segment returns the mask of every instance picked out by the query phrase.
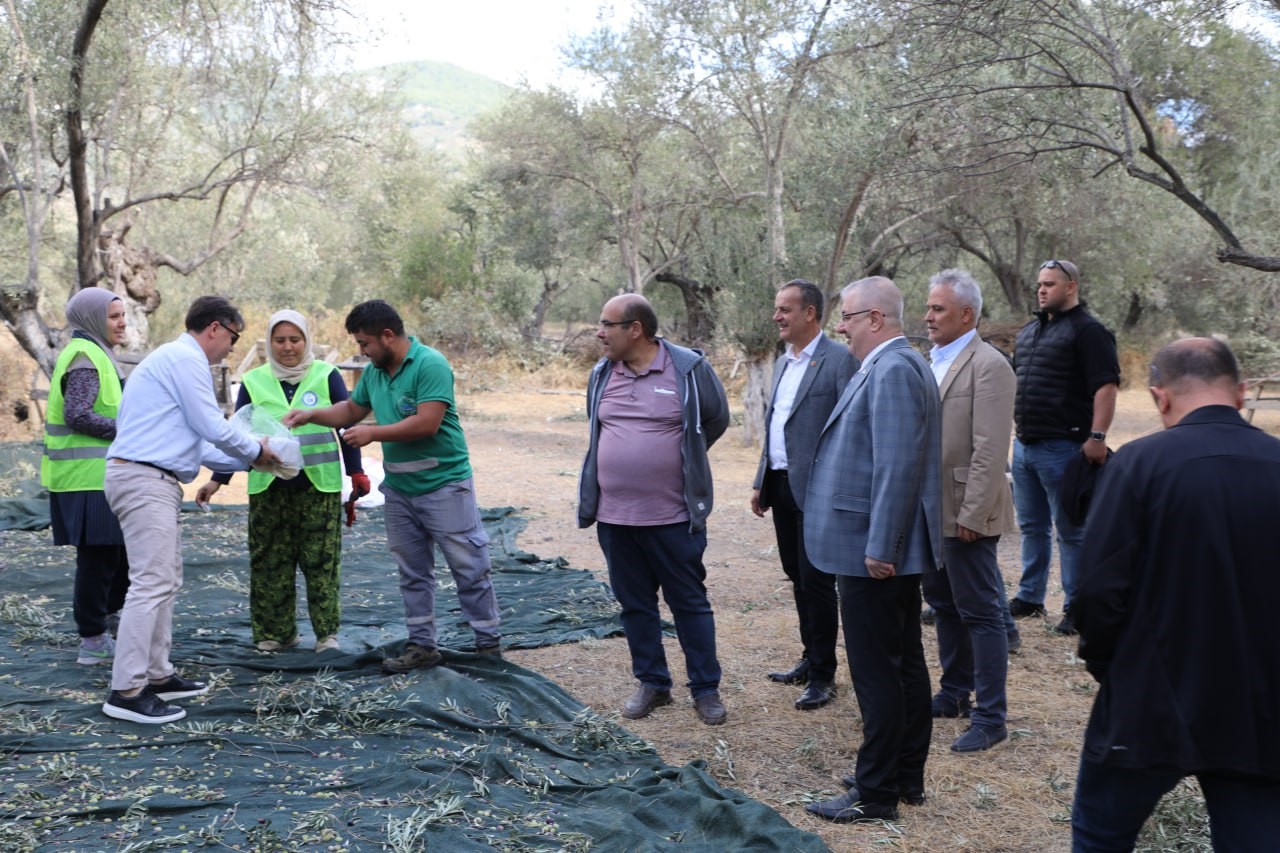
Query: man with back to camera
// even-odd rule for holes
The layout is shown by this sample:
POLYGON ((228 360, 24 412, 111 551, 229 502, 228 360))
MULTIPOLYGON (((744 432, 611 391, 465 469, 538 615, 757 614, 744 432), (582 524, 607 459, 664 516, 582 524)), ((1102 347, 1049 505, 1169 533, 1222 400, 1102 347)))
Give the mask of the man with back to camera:
POLYGON ((592 370, 588 383, 589 446, 579 480, 578 525, 584 528, 594 523, 614 593, 622 609, 621 619, 638 687, 622 708, 622 717, 637 720, 672 702, 672 680, 665 653, 657 597, 660 589, 671 611, 684 657, 694 710, 704 725, 723 725, 728 715, 718 691, 722 671, 716 653, 714 616, 705 585, 706 520, 713 507, 713 483, 707 451, 729 426, 729 409, 723 389, 710 363, 700 351, 675 345, 657 335, 658 319, 650 303, 640 294, 628 293, 611 298, 601 309, 598 334, 604 356, 592 370))
POLYGON ((836 823, 897 819, 899 800, 915 805, 924 803, 924 770, 931 738, 930 679, 923 651, 920 617, 922 574, 935 571, 941 563, 940 422, 938 389, 927 362, 911 348, 902 331, 903 297, 894 283, 885 277, 873 277, 850 283, 842 292, 841 332, 847 336, 851 353, 862 364, 839 398, 819 439, 806 497, 805 546, 814 567, 837 575, 846 650, 864 731, 854 774, 843 779, 847 794, 805 807, 808 812, 836 823))
POLYGON ((1075 633, 1071 609, 1084 528, 1071 522, 1060 496, 1063 475, 1070 461, 1081 452, 1093 466, 1106 463, 1106 434, 1114 415, 1120 373, 1114 335, 1086 310, 1079 297, 1079 271, 1071 261, 1050 259, 1041 265, 1038 275, 1039 312, 1017 335, 1013 365, 1017 378, 1014 414, 1016 430, 1012 467, 1014 501, 1021 534, 1022 574, 1018 592, 1010 602, 1011 614, 1018 618, 1044 614, 1054 527, 1057 528, 1065 613, 1054 630, 1067 636, 1075 633))
POLYGON ((828 704, 836 695, 835 681, 839 609, 834 575, 816 570, 806 557, 803 535, 803 505, 817 439, 838 397, 859 364, 844 347, 822 332, 824 297, 820 287, 798 278, 783 285, 776 294, 773 320, 787 349, 775 361, 773 391, 766 417, 766 435, 751 498, 751 511, 760 518, 771 508, 780 561, 792 586, 803 653, 798 663, 791 670, 767 673, 773 682, 807 685, 794 704, 798 710, 812 710, 828 704))
POLYGON ((190 305, 183 335, 149 353, 132 373, 124 387, 116 423, 116 437, 108 449, 104 493, 120 524, 129 551, 130 583, 118 629, 110 693, 101 710, 111 718, 157 725, 185 718, 185 710, 167 703, 207 693, 208 683, 180 677, 171 661, 173 605, 183 580, 179 517, 183 497, 182 484, 193 481, 202 465, 223 470, 255 466, 268 471, 281 460, 266 444, 239 432, 228 423, 216 399, 210 366, 227 358, 243 331, 245 322, 238 309, 222 296, 201 296, 190 305))
POLYGON ((1164 346, 1150 362, 1150 389, 1165 430, 1127 443, 1108 462, 1088 518, 1074 606, 1081 658, 1100 685, 1085 732, 1072 815, 1074 852, 1131 851, 1139 831, 1161 797, 1187 775, 1197 776, 1208 811, 1214 851, 1276 851, 1280 838, 1280 626, 1273 614, 1280 590, 1272 532, 1280 512, 1280 441, 1247 424, 1240 415, 1245 389, 1235 357, 1223 342, 1207 338, 1188 338, 1164 346))
POLYGON ((931 364, 941 397, 941 468, 944 571, 925 573, 922 593, 935 612, 941 674, 939 691, 932 699, 933 717, 970 716, 970 728, 951 745, 951 751, 964 754, 986 751, 1006 740, 1008 644, 1005 623, 1005 593, 996 550, 1001 534, 1014 529, 1012 498, 1005 472, 1009 451, 1016 379, 1006 357, 977 334, 983 299, 977 281, 965 270, 949 269, 931 278, 925 320, 932 346, 931 364))
POLYGON ((444 658, 438 649, 435 616, 435 545, 439 547, 457 586, 458 602, 474 633, 477 653, 500 657, 500 612, 492 583, 488 538, 479 515, 467 446, 454 401, 453 372, 443 354, 406 335, 403 320, 393 307, 381 299, 358 303, 346 316, 345 327, 369 363, 349 399, 321 408, 293 408, 282 419, 286 426, 314 423, 341 429, 343 441, 360 448, 377 441, 382 443, 385 478, 380 488, 386 498, 384 514, 388 547, 399 568, 401 593, 405 605, 408 639, 401 655, 383 660, 382 672, 396 675, 437 666, 444 658), (360 423, 372 410, 378 423, 360 423))

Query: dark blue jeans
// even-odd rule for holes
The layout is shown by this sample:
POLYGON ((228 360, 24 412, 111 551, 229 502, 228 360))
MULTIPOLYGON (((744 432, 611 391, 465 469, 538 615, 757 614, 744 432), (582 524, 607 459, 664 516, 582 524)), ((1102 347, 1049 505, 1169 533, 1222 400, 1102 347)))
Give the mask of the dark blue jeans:
POLYGON ((706 532, 691 533, 688 522, 648 527, 597 523, 598 539, 608 567, 610 583, 622 609, 621 620, 632 659, 632 673, 641 683, 667 691, 673 686, 666 658, 657 596, 660 589, 672 615, 685 659, 689 690, 694 698, 718 690, 722 672, 716 654, 714 617, 705 586, 706 572, 702 560, 706 545, 706 532))
MULTIPOLYGON (((1180 781, 1184 774, 1178 771, 1148 771, 1112 767, 1081 759, 1072 814, 1073 853, 1127 853, 1133 849, 1138 834, 1160 799, 1180 781)), ((1196 775, 1205 797, 1215 853, 1256 853, 1280 851, 1280 783, 1264 780, 1247 780, 1208 774, 1196 775)))
POLYGON ((972 691, 976 700, 970 719, 977 725, 1000 727, 1005 725, 1007 712, 1006 685, 1008 662, 1008 639, 1005 622, 1007 607, 996 551, 999 536, 981 538, 970 544, 952 536, 943 539, 945 571, 926 573, 923 583, 924 598, 934 609, 942 675, 940 679, 940 693, 955 704, 967 702, 972 691))

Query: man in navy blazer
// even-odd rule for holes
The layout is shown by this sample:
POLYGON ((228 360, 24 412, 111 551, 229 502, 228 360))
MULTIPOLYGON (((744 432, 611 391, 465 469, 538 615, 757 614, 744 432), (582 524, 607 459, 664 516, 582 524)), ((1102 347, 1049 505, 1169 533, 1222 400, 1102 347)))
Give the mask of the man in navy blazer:
POLYGON ((773 318, 786 349, 775 362, 773 388, 766 417, 766 435, 751 498, 751 510, 761 518, 771 507, 780 561, 793 589, 803 653, 799 662, 790 670, 767 673, 773 682, 807 685, 794 705, 801 711, 823 707, 835 697, 836 651, 839 621, 835 576, 815 569, 805 554, 803 536, 803 506, 817 439, 838 397, 858 366, 846 347, 823 334, 824 296, 819 286, 798 278, 785 284, 776 294, 773 318))
POLYGON ((936 571, 941 564, 940 407, 937 386, 929 366, 903 337, 903 297, 894 283, 885 277, 856 280, 842 290, 841 331, 861 366, 840 397, 820 437, 806 497, 805 544, 810 559, 818 569, 837 575, 847 655, 865 732, 853 775, 845 779, 847 794, 806 807, 809 812, 836 822, 897 819, 899 799, 915 805, 924 802, 924 769, 931 737, 931 683, 924 656, 920 622, 922 573, 936 571))

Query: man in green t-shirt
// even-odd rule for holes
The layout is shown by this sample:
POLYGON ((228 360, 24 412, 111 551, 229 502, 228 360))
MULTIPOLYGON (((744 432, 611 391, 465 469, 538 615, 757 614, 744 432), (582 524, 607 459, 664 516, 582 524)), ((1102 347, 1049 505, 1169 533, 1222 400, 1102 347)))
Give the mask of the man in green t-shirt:
POLYGON ((405 335, 403 321, 393 307, 380 299, 357 304, 345 319, 346 328, 369 363, 348 400, 323 408, 296 408, 287 413, 283 422, 290 427, 311 423, 342 429, 343 440, 356 447, 382 441, 385 480, 380 488, 386 497, 385 518, 388 546, 399 567, 409 637, 401 656, 383 660, 383 672, 398 673, 435 666, 443 660, 436 642, 434 547, 438 545, 455 580, 461 608, 475 633, 477 652, 500 656, 499 610, 491 579, 488 539, 479 517, 467 447, 453 399, 453 372, 443 354, 405 335), (373 411, 377 424, 359 423, 373 411))

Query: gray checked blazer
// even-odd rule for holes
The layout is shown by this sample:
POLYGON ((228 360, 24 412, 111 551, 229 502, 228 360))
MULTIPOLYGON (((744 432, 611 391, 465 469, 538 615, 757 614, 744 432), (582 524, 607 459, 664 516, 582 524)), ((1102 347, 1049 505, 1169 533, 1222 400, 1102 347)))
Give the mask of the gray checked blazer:
MULTIPOLYGON (((858 363, 845 346, 821 334, 812 359, 806 367, 790 413, 784 425, 784 433, 788 467, 788 479, 797 507, 803 512, 806 491, 818 437, 843 389, 857 369, 858 363)), ((780 355, 774 365, 773 387, 765 420, 765 440, 753 488, 761 490, 760 503, 762 509, 774 505, 764 476, 769 466, 769 432, 771 428, 778 385, 783 374, 787 358, 780 355)))
POLYGON ((815 567, 832 574, 868 577, 865 556, 894 564, 897 575, 917 574, 941 567, 940 408, 937 384, 927 363, 902 336, 892 340, 862 366, 844 390, 820 436, 806 496, 804 534, 807 555, 815 567))

